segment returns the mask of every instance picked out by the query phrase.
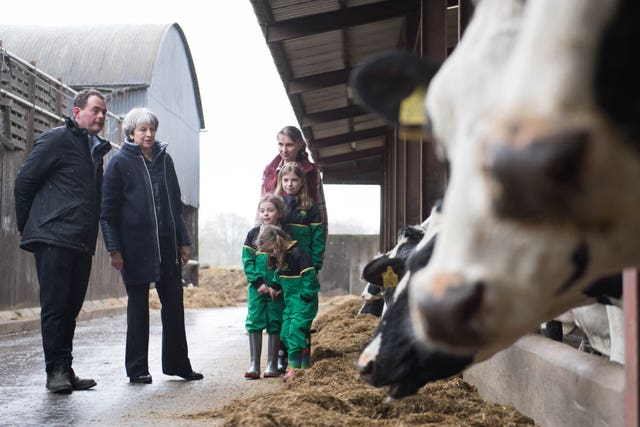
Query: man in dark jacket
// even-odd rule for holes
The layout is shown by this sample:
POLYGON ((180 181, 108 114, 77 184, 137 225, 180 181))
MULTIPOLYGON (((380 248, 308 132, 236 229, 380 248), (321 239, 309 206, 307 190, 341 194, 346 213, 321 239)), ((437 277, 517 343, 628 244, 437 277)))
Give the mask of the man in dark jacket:
POLYGON ((41 133, 16 176, 14 191, 17 226, 21 241, 20 248, 34 253, 40 289, 41 329, 47 376, 46 387, 53 393, 69 394, 74 390, 89 389, 97 384, 94 380, 77 378, 72 368, 72 344, 76 321, 86 295, 98 230, 103 169, 103 157, 111 148, 110 143, 97 135, 104 127, 107 110, 104 95, 93 88, 78 93, 74 99, 73 118, 65 118, 65 124, 41 133))

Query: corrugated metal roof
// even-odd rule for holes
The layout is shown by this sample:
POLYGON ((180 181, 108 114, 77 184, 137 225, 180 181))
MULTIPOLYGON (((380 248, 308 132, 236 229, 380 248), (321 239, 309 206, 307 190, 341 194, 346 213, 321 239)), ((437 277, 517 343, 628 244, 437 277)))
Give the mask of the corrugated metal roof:
POLYGON ((198 104, 201 128, 205 126, 197 77, 189 47, 183 32, 177 23, 170 24, 143 24, 55 26, 0 25, 0 38, 6 50, 26 60, 35 62, 36 66, 54 77, 64 76, 63 82, 72 87, 96 87, 100 89, 142 87, 149 85, 157 58, 157 54, 163 40, 170 28, 175 27, 180 35, 190 64, 191 76, 194 83, 194 94, 198 104), (135 49, 130 48, 135 42, 135 49))

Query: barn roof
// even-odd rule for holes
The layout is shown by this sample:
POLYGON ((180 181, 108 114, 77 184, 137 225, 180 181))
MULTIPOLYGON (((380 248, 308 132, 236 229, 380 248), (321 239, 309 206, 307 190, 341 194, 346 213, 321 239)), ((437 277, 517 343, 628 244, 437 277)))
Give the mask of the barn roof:
POLYGON ((415 0, 317 0, 312 2, 305 0, 250 0, 296 116, 309 145, 314 160, 322 170, 324 182, 334 184, 381 184, 387 139, 392 131, 382 120, 366 112, 353 101, 348 83, 350 71, 364 59, 375 53, 390 49, 405 48, 413 43, 407 36, 416 32, 421 4, 415 0))
POLYGON ((204 128, 204 119, 198 82, 194 64, 184 32, 177 23, 170 24, 130 24, 59 26, 0 25, 0 40, 6 50, 28 61, 35 62, 36 66, 55 78, 64 76, 64 83, 74 88, 95 87, 106 91, 120 89, 145 88, 150 84, 159 49, 168 31, 172 28, 176 29, 182 40, 189 64, 201 127, 204 128))

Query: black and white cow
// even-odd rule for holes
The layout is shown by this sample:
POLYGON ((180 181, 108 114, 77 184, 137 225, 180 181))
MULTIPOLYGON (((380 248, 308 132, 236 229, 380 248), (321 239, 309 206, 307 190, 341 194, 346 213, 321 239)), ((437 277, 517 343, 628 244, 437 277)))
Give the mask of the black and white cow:
MULTIPOLYGON (((640 213, 640 80, 640 62, 633 53, 640 41, 640 32, 634 26, 640 19, 640 2, 633 0, 480 0, 460 43, 430 81, 425 104, 430 120, 426 125, 452 167, 443 207, 445 216, 433 256, 428 266, 414 273, 408 286, 413 328, 420 342, 456 354, 489 357, 538 325, 574 307, 586 304, 585 290, 600 277, 620 272, 623 268, 640 264, 640 233, 636 223, 640 213)), ((400 93, 408 95, 425 82, 412 76, 420 66, 404 64, 391 70, 396 76, 383 70, 376 73, 385 76, 384 91, 396 77, 400 93)), ((403 97, 372 91, 374 98, 392 100, 403 97)), ((395 110, 386 106, 375 110, 381 113, 395 110)), ((358 95, 367 103, 367 96, 358 95)))
POLYGON ((412 272, 422 268, 429 262, 437 239, 437 233, 441 216, 439 203, 434 206, 428 220, 423 223, 426 227, 421 240, 407 255, 406 263, 402 278, 377 327, 370 342, 361 354, 357 366, 358 371, 364 380, 375 387, 389 387, 388 396, 392 398, 399 398, 416 393, 419 388, 431 381, 449 377, 458 373, 473 362, 473 357, 450 355, 434 349, 430 349, 417 342, 411 326, 409 311, 407 285, 412 272))
MULTIPOLYGON (((470 365, 485 360, 486 356, 479 353, 464 355, 452 354, 419 341, 414 333, 411 321, 408 297, 408 287, 412 274, 428 265, 438 238, 438 230, 444 218, 439 204, 432 211, 424 237, 409 255, 406 264, 406 271, 376 329, 370 342, 360 355, 357 365, 358 372, 366 382, 376 387, 388 387, 388 398, 399 398, 414 394, 428 382, 447 378, 460 373, 470 365)), ((601 306, 621 297, 622 285, 620 274, 600 279, 591 285, 585 292, 584 298, 601 306)), ((585 332, 591 340, 601 339, 604 345, 599 347, 599 351, 606 353, 607 349, 604 339, 608 339, 610 332, 609 325, 602 322, 584 323, 589 318, 582 315, 582 322, 578 319, 572 318, 585 332)), ((614 354, 612 360, 618 361, 619 348, 615 347, 621 342, 617 340, 609 345, 610 353, 614 354)))
POLYGON ((595 352, 607 357, 614 362, 624 364, 624 318, 620 302, 622 296, 623 282, 621 273, 610 276, 604 277, 589 288, 590 295, 597 297, 595 303, 574 308, 564 313, 552 321, 544 323, 541 327, 542 334, 557 341, 563 341, 566 336, 573 334, 578 328, 583 336, 578 348, 584 351, 595 352))
MULTIPOLYGON (((431 216, 421 224, 404 226, 399 230, 395 246, 389 251, 375 258, 364 267, 361 277, 368 282, 360 296, 364 302, 359 314, 367 313, 380 317, 386 307, 393 298, 394 292, 400 280, 405 275, 407 258, 423 238, 428 230, 431 216)), ((441 212, 441 201, 439 200, 434 203, 433 211, 441 212)))

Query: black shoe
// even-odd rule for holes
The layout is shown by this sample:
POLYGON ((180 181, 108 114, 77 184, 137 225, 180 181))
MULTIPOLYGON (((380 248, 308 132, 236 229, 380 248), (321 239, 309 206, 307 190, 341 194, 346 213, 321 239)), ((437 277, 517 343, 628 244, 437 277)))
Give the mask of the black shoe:
POLYGON ((70 381, 73 390, 87 390, 97 385, 96 381, 92 379, 85 379, 78 377, 75 373, 71 367, 70 372, 70 381))
POLYGON ((69 372, 61 370, 57 370, 52 373, 47 375, 46 388, 50 390, 52 393, 59 394, 70 394, 73 389, 70 379, 69 372))
POLYGON ((196 371, 191 371, 191 372, 185 375, 177 375, 188 381, 200 380, 204 378, 204 376, 200 373, 194 372, 196 371))
POLYGON ((149 374, 144 374, 142 375, 134 376, 130 377, 130 383, 152 384, 152 376, 149 374))

